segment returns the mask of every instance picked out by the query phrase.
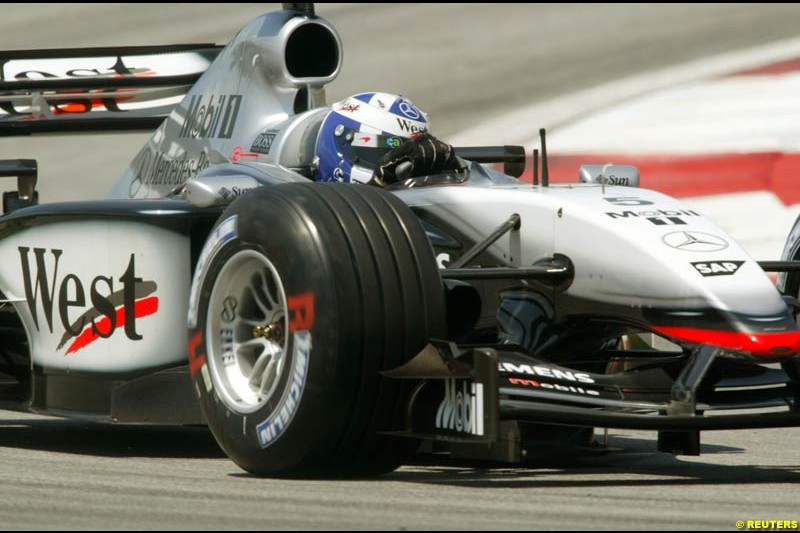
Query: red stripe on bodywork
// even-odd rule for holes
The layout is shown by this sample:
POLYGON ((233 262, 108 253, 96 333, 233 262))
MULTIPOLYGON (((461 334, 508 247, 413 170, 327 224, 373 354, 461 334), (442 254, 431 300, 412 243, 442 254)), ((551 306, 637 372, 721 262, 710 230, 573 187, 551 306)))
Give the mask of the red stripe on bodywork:
MULTIPOLYGON (((84 330, 67 349, 66 355, 74 353, 102 337, 94 333, 91 325, 85 328, 84 330)), ((134 317, 139 318, 153 314, 157 312, 159 299, 155 296, 136 301, 134 305, 134 317)), ((107 331, 111 334, 111 321, 107 316, 95 322, 95 329, 102 331, 107 331)), ((116 324, 114 329, 125 326, 125 308, 123 306, 116 310, 116 324)))
POLYGON ((707 344, 752 354, 756 356, 783 357, 792 356, 800 352, 800 331, 795 331, 779 333, 752 333, 712 330, 696 328, 662 326, 664 327, 653 327, 654 331, 666 337, 699 344, 707 344))
POLYGON ((236 146, 233 150, 231 154, 231 162, 237 163, 244 159, 256 159, 260 156, 258 153, 250 152, 245 152, 241 146, 236 146))

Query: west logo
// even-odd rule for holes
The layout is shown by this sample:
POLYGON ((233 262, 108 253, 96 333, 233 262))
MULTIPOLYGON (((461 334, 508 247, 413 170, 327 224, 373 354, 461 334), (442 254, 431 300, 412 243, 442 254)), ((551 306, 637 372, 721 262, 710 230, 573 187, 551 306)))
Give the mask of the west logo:
POLYGON ((426 127, 418 125, 419 124, 412 121, 399 118, 396 118, 398 124, 401 130, 408 133, 413 134, 425 132, 428 131, 426 127))
MULTIPOLYGON (((16 72, 6 72, 8 59, 0 60, 0 81, 12 80, 45 80, 64 77, 77 79, 84 78, 91 78, 99 76, 128 78, 145 73, 153 73, 150 68, 135 68, 126 66, 122 57, 118 56, 113 64, 108 68, 101 69, 93 68, 80 68, 51 72, 39 70, 28 70, 16 72)), ((89 113, 96 109, 111 112, 124 112, 118 104, 131 98, 129 94, 125 95, 113 89, 105 89, 96 93, 98 97, 86 98, 77 98, 66 100, 62 98, 44 99, 53 114, 76 113, 89 113)), ((26 106, 22 109, 17 109, 12 101, 0 102, 0 111, 14 116, 34 116, 33 107, 26 106)))
POLYGON ((51 334, 54 330, 54 310, 65 332, 56 349, 60 349, 73 339, 66 353, 71 354, 85 347, 100 338, 108 338, 119 328, 123 328, 127 338, 134 341, 142 339, 136 328, 136 319, 155 313, 158 309, 158 297, 150 295, 156 292, 157 284, 135 276, 135 255, 131 254, 127 267, 119 278, 100 274, 85 284, 77 275, 69 273, 59 278, 59 263, 64 250, 39 248, 19 247, 25 294, 34 324, 40 332, 45 326, 51 334))

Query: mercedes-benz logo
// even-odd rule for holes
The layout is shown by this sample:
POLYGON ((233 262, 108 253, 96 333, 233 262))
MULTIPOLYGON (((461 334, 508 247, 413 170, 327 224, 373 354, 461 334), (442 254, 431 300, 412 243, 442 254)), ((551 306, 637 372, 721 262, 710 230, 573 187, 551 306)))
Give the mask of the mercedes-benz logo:
POLYGON ((665 244, 676 249, 691 252, 713 252, 722 250, 728 247, 728 242, 717 236, 705 233, 693 231, 679 231, 664 235, 662 239, 665 244))
POLYGON ((407 102, 403 100, 398 106, 399 111, 405 116, 410 119, 414 120, 418 120, 421 116, 419 111, 407 102))

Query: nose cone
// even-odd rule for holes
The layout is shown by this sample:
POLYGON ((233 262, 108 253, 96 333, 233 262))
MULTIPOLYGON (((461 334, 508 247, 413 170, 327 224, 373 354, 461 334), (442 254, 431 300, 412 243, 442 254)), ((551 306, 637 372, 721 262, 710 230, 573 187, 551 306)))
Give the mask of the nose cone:
POLYGON ((753 317, 740 315, 728 312, 716 313, 716 317, 710 317, 708 312, 700 316, 690 316, 697 313, 672 313, 667 325, 657 325, 652 328, 654 332, 673 340, 688 343, 713 345, 745 355, 749 355, 760 360, 767 359, 781 359, 793 357, 800 353, 800 330, 788 310, 780 315, 753 317))
POLYGON ((800 353, 800 330, 784 332, 764 333, 710 330, 699 328, 666 326, 654 328, 656 332, 664 336, 675 340, 699 344, 705 344, 717 346, 759 358, 788 358, 800 353))

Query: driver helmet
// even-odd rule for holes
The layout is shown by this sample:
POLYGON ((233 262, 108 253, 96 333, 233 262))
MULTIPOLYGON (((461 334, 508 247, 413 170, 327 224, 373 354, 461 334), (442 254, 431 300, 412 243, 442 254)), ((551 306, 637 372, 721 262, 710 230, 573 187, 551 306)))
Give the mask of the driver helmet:
POLYGON ((369 183, 378 163, 386 153, 396 148, 413 135, 428 131, 429 127, 425 114, 410 101, 402 96, 379 92, 368 92, 352 96, 332 105, 332 109, 322 123, 317 139, 315 156, 316 170, 315 181, 329 181, 369 183))

